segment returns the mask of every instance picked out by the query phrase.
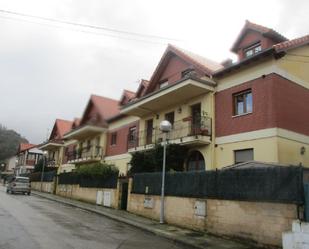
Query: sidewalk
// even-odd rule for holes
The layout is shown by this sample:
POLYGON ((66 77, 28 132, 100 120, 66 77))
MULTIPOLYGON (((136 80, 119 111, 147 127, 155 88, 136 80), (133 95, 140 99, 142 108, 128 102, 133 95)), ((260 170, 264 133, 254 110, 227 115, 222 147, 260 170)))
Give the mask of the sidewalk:
POLYGON ((128 212, 121 210, 117 210, 113 209, 86 203, 79 201, 58 196, 46 193, 42 193, 37 191, 31 191, 34 195, 68 205, 92 212, 133 226, 138 228, 168 239, 194 248, 201 249, 253 249, 257 247, 239 243, 231 240, 221 238, 204 233, 181 228, 165 224, 160 224, 156 221, 132 214, 128 212))

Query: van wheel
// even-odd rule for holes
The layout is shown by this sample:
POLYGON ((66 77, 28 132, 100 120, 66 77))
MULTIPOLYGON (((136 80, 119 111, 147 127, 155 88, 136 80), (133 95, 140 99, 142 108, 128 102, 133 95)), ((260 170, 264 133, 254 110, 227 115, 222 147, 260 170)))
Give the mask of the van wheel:
POLYGON ((28 196, 32 195, 31 194, 31 192, 28 192, 28 196))

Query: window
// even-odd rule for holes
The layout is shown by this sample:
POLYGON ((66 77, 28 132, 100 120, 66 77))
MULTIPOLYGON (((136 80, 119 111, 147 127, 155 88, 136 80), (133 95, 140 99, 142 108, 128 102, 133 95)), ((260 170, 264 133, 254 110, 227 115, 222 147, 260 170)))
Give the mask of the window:
POLYGON ((132 127, 130 127, 129 130, 129 134, 128 138, 129 142, 130 143, 134 142, 136 139, 136 126, 132 127))
POLYGON ((168 81, 167 80, 159 84, 159 88, 161 89, 167 86, 168 86, 168 81))
POLYGON ((117 132, 115 132, 111 134, 111 145, 116 145, 117 139, 117 132))
POLYGON ((183 71, 182 72, 181 74, 182 78, 189 76, 194 72, 194 69, 190 68, 188 69, 187 69, 183 71))
POLYGON ((86 146, 87 151, 90 151, 91 147, 91 141, 89 140, 88 139, 86 144, 88 145, 86 145, 87 147, 86 146))
POLYGON ((196 150, 191 152, 187 160, 187 171, 196 171, 205 170, 206 167, 204 158, 202 154, 198 151, 197 152, 196 150))
POLYGON ((35 160, 35 154, 30 153, 27 155, 27 159, 30 160, 35 160))
POLYGON ((249 90, 247 91, 235 94, 234 97, 234 115, 240 115, 253 112, 252 111, 252 94, 251 90, 249 90))
POLYGON ((169 121, 173 126, 174 122, 175 117, 174 112, 170 112, 170 113, 165 114, 165 120, 169 121))
POLYGON ((244 149, 242 150, 235 150, 234 152, 235 164, 241 163, 254 160, 253 149, 244 149))
POLYGON ((262 50, 261 44, 259 43, 256 44, 245 49, 244 50, 245 57, 249 57, 255 54, 256 54, 262 50))

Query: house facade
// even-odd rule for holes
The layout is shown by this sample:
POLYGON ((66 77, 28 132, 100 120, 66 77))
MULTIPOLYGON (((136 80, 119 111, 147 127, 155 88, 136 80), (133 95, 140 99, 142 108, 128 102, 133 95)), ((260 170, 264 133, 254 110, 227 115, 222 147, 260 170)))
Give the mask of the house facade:
POLYGON ((46 166, 49 167, 55 167, 59 169, 65 162, 65 141, 63 137, 65 133, 69 132, 72 129, 73 123, 72 121, 64 120, 60 119, 56 119, 52 131, 48 140, 44 143, 40 145, 39 144, 39 149, 43 150, 47 152, 46 159, 46 166))
POLYGON ((170 133, 169 141, 191 147, 184 169, 191 170, 221 168, 233 164, 252 160, 284 164, 294 164, 309 165, 308 147, 309 143, 309 110, 308 106, 309 96, 309 78, 308 69, 309 55, 309 36, 289 40, 273 30, 247 21, 232 47, 232 51, 238 55, 238 62, 232 63, 228 61, 218 64, 207 59, 169 45, 153 75, 147 88, 143 95, 130 102, 122 108, 121 113, 140 117, 140 128, 137 138, 137 145, 135 150, 145 150, 154 143, 162 140, 158 126, 163 119, 169 120, 173 125, 173 129, 170 133))
POLYGON ((183 170, 210 170, 252 160, 270 163, 288 164, 309 166, 309 72, 308 68, 309 58, 309 36, 289 40, 274 30, 247 21, 230 50, 238 56, 238 61, 234 63, 230 60, 219 63, 169 44, 149 81, 143 79, 135 93, 124 89, 120 101, 96 95, 92 95, 80 120, 72 125, 72 128, 63 134, 62 165, 71 166, 100 161, 116 165, 120 169, 120 174, 125 175, 130 168, 131 153, 148 150, 164 140, 164 135, 159 128, 161 120, 169 120, 172 125, 172 131, 167 134, 168 142, 185 146, 189 151, 183 166, 183 170))
POLYGON ((43 154, 42 150, 38 149, 37 145, 25 143, 21 143, 18 150, 16 157, 17 159, 15 169, 15 175, 18 175, 27 173, 31 173, 34 169, 35 166, 41 158, 42 158, 43 154))

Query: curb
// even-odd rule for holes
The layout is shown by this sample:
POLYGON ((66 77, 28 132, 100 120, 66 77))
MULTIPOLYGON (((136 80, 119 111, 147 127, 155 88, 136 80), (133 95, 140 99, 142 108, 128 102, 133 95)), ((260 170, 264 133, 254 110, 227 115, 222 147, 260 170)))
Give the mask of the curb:
POLYGON ((184 238, 180 237, 176 235, 165 232, 159 229, 153 229, 149 227, 146 226, 148 225, 143 225, 138 222, 137 222, 120 217, 115 215, 102 212, 99 211, 92 208, 84 207, 80 205, 69 202, 64 200, 56 199, 53 198, 48 196, 42 195, 38 193, 32 192, 32 196, 33 195, 53 201, 77 208, 94 213, 99 215, 104 216, 117 221, 127 224, 145 231, 149 232, 158 236, 178 243, 184 245, 189 246, 196 249, 203 249, 207 248, 204 246, 200 246, 193 243, 192 243, 184 238))

